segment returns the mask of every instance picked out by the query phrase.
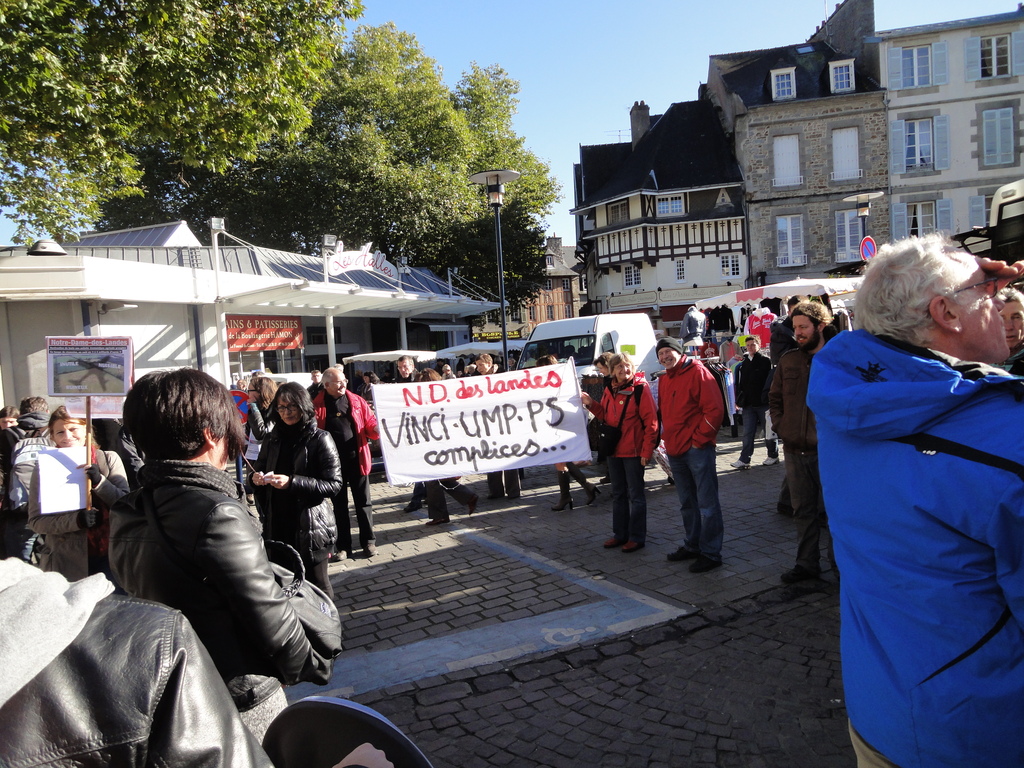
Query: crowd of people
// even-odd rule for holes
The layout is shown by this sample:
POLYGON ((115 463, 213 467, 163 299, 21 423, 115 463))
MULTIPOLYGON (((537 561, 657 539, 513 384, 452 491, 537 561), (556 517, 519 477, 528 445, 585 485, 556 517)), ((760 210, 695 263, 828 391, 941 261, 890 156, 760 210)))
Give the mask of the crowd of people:
MULTIPOLYGON (((255 376, 246 381, 248 417, 244 427, 228 390, 205 373, 189 369, 146 374, 128 392, 116 451, 96 447, 84 421, 36 396, 0 411, 5 561, 0 562, 0 678, 0 721, 5 763, 34 764, 105 750, 132 765, 146 749, 168 764, 269 765, 259 741, 285 703, 282 685, 329 680, 333 660, 314 647, 276 577, 265 541, 283 542, 296 550, 310 582, 333 596, 327 563, 354 555, 350 496, 363 557, 375 556, 369 443, 379 437, 373 403, 352 390, 342 367, 314 373, 309 387, 255 376), (80 450, 87 505, 55 513, 45 508, 38 455, 51 447, 80 450), (47 717, 70 703, 83 711, 103 711, 104 718, 82 717, 59 733, 47 727, 47 717), (241 486, 229 472, 237 458, 249 465, 241 486), (29 710, 40 714, 29 728, 18 717, 29 710), (113 662, 121 674, 97 674, 113 662)), ((856 302, 857 329, 835 333, 826 303, 794 296, 785 318, 774 323, 767 357, 753 335, 735 369, 735 407, 743 417, 742 448, 734 469, 750 468, 759 431, 764 431, 767 464, 786 463, 779 507, 795 515, 798 530, 795 565, 781 576, 788 585, 820 576, 822 535, 829 528, 827 555, 841 581, 841 646, 850 736, 860 766, 1024 764, 1024 449, 1007 439, 1024 394, 1024 296, 1008 284, 1024 277, 1024 265, 974 258, 937 235, 886 245, 869 265, 856 302)), ((599 430, 599 453, 610 483, 611 535, 602 546, 629 554, 645 548, 647 531, 644 467, 661 451, 677 493, 684 537, 667 559, 702 574, 722 566, 725 532, 718 488, 715 445, 728 406, 706 364, 679 339, 664 335, 656 344, 661 373, 649 381, 626 352, 595 360, 606 375, 599 397, 581 395, 599 430)), ((454 477, 420 483, 406 511, 426 502, 430 526, 449 522, 448 495, 473 514, 478 495, 454 477)), ((600 491, 573 463, 556 465, 559 493, 553 511, 571 509, 574 478, 592 504, 600 491)), ((396 362, 395 381, 430 382, 457 375, 450 367, 418 371, 411 357, 396 362)), ((510 469, 487 476, 489 498, 520 496, 520 473, 510 469)), ((388 765, 385 755, 365 744, 338 765, 388 765)), ((462 375, 489 375, 497 367, 483 354, 462 375)), ((365 394, 380 381, 360 374, 365 394)))

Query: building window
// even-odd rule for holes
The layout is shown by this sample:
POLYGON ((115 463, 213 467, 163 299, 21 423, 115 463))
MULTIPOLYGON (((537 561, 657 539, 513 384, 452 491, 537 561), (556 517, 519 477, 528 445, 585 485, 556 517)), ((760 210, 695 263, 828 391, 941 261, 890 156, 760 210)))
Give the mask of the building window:
POLYGON ((676 282, 686 282, 686 260, 683 258, 678 258, 675 262, 675 268, 676 282))
POLYGON ((801 215, 776 216, 778 267, 801 266, 806 263, 803 241, 803 224, 801 215))
POLYGON ((546 267, 550 269, 554 267, 554 258, 552 254, 546 254, 546 267))
POLYGON ((773 164, 774 176, 772 182, 773 187, 792 186, 797 186, 803 183, 803 178, 800 173, 799 139, 797 135, 774 136, 773 143, 773 164))
POLYGON ((562 278, 562 289, 567 292, 571 292, 572 288, 572 278, 562 278))
POLYGON ((624 275, 623 280, 625 288, 635 287, 641 284, 640 270, 639 266, 631 264, 626 264, 624 267, 624 275))
POLYGON ((519 305, 515 305, 510 307, 510 318, 512 322, 518 323, 522 323, 522 307, 519 305))
POLYGON ((833 164, 832 180, 837 181, 856 179, 861 177, 863 173, 860 167, 859 156, 859 131, 857 127, 837 129, 832 131, 832 142, 833 164))
POLYGON ((740 266, 740 254, 727 254, 721 256, 721 276, 724 278, 737 277, 741 275, 740 266))
POLYGON ((684 214, 683 197, 680 195, 662 196, 657 198, 657 216, 679 215, 684 214))
POLYGON ((607 214, 608 224, 611 225, 629 220, 629 206, 628 201, 620 201, 622 202, 612 203, 607 206, 607 214))
POLYGON ((553 282, 551 279, 547 279, 546 281, 545 279, 545 288, 543 288, 547 291, 551 291, 553 288, 553 282))
POLYGON ((528 308, 528 317, 531 322, 535 322, 537 318, 536 317, 536 306, 531 304, 528 308))
POLYGON ((983 134, 983 166, 998 165, 1013 163, 1014 158, 1014 151, 1015 145, 1013 125, 1013 108, 1003 108, 1002 109, 986 110, 982 112, 983 134))
POLYGON ((564 318, 570 318, 574 316, 573 305, 571 304, 566 304, 564 307, 564 318))
POLYGON ((854 69, 853 60, 830 62, 831 93, 838 93, 852 92, 855 88, 854 69))
POLYGON ((907 88, 927 86, 931 84, 931 70, 930 66, 931 52, 931 46, 919 46, 902 48, 902 87, 907 88))
POLYGON ((547 305, 546 310, 547 320, 555 320, 554 311, 554 305, 547 305))
POLYGON ((905 121, 905 167, 909 170, 931 170, 934 165, 932 134, 932 119, 927 119, 905 121))
POLYGON ((858 261, 860 257, 860 242, 862 238, 862 221, 858 215, 856 209, 836 211, 836 262, 858 261))
POLYGON ((1000 36, 984 37, 980 41, 980 78, 988 78, 1010 75, 1010 39, 1008 35, 998 35, 1000 36))
POLYGON ((779 101, 792 99, 796 97, 795 76, 795 68, 787 68, 789 69, 771 70, 772 96, 774 101, 779 101))
POLYGON ((587 278, 586 274, 581 274, 579 278, 579 289, 582 294, 587 294, 587 278))
POLYGON ((305 328, 306 344, 312 346, 327 344, 327 339, 326 326, 308 326, 305 328))
POLYGON ((923 236, 936 231, 935 203, 931 202, 907 203, 907 236, 923 236))

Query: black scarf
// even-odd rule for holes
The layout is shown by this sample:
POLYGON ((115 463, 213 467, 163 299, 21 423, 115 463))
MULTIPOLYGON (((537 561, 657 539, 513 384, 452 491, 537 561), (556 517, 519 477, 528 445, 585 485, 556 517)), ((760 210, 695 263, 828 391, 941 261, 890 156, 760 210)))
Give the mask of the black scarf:
POLYGON ((149 489, 167 485, 179 485, 194 486, 220 492, 234 499, 241 499, 240 486, 227 472, 218 469, 206 462, 198 462, 183 460, 148 461, 139 471, 138 477, 143 487, 149 489))

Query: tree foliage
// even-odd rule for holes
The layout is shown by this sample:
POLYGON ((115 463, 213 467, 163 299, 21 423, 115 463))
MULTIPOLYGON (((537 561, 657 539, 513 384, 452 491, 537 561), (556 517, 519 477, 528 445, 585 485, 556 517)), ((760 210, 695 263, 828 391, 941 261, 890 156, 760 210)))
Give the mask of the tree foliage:
POLYGON ((140 171, 131 147, 164 146, 188 166, 223 171, 237 158, 255 158, 258 148, 274 136, 295 137, 309 124, 309 101, 342 40, 341 22, 362 12, 361 0, 240 0, 230 3, 200 0, 3 0, 0 7, 0 206, 13 209, 20 240, 37 231, 62 237, 94 220, 103 201, 139 192, 140 171))
POLYGON ((454 89, 446 86, 437 63, 425 55, 414 36, 389 25, 359 28, 340 50, 312 111, 311 125, 294 141, 276 140, 265 145, 253 161, 238 162, 223 175, 189 168, 165 145, 139 151, 146 198, 107 202, 101 230, 186 219, 198 233, 210 216, 225 216, 230 233, 263 246, 315 254, 322 234, 336 234, 351 247, 370 241, 393 259, 406 258, 412 265, 432 267, 442 275, 452 266, 496 295, 497 277, 493 220, 482 190, 467 180, 472 173, 493 168, 514 168, 524 176, 507 187, 506 206, 502 212, 507 291, 512 302, 532 296, 542 278, 543 220, 560 191, 547 165, 530 152, 512 127, 519 85, 500 68, 471 66, 454 89))

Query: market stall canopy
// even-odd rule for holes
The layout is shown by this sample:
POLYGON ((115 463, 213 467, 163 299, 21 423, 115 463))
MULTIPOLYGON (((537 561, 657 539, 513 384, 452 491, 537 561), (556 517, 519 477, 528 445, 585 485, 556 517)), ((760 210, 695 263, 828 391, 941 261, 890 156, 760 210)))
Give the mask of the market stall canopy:
MULTIPOLYGON (((445 348, 434 352, 437 358, 450 359, 462 356, 470 356, 479 355, 484 353, 493 354, 502 352, 502 342, 468 342, 463 344, 445 348)), ((509 350, 521 350, 526 344, 526 340, 509 340, 506 342, 509 350)))
POLYGON ((344 364, 359 362, 395 362, 400 358, 406 356, 412 357, 415 361, 431 360, 435 359, 436 353, 432 351, 414 350, 401 350, 394 350, 359 354, 350 356, 346 356, 343 360, 344 364))
POLYGON ((699 309, 708 309, 723 305, 732 306, 759 301, 766 298, 784 298, 795 295, 819 296, 825 294, 830 296, 855 292, 864 278, 857 276, 845 278, 799 278, 794 280, 746 289, 741 289, 717 296, 696 301, 695 306, 699 309))

